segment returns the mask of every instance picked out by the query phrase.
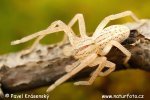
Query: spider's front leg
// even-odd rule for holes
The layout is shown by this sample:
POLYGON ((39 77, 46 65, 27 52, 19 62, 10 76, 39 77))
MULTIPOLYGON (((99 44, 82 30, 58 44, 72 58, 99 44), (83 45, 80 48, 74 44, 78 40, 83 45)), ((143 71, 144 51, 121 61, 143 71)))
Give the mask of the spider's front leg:
MULTIPOLYGON (((78 21, 79 29, 80 34, 82 38, 84 38, 88 37, 86 33, 85 21, 84 20, 83 14, 79 14, 79 13, 75 15, 68 24, 69 27, 72 28, 74 24, 78 21)), ((67 37, 65 33, 64 36, 63 41, 59 44, 62 44, 66 42, 67 41, 67 37)))
POLYGON ((35 48, 39 45, 39 41, 46 36, 44 34, 43 36, 39 36, 34 42, 30 48, 23 50, 20 52, 20 55, 25 55, 30 53, 35 50, 35 48))
POLYGON ((79 31, 82 38, 87 37, 88 37, 86 33, 85 21, 84 20, 83 14, 76 14, 69 23, 68 26, 71 27, 78 21, 79 27, 79 31))
MULTIPOLYGON (((38 36, 38 37, 34 42, 30 48, 25 50, 21 51, 20 55, 24 55, 28 54, 34 50, 35 50, 35 49, 38 45, 40 41, 41 40, 47 35, 40 35, 42 36, 38 36)), ((57 25, 53 23, 46 29, 54 29, 56 26, 57 25)), ((13 42, 12 44, 14 45, 13 42)), ((15 42, 15 41, 14 40, 14 42, 15 42)))
MULTIPOLYGON (((92 74, 91 78, 87 81, 79 81, 74 83, 74 85, 90 85, 94 82, 96 78, 105 66, 106 60, 107 60, 106 57, 97 57, 99 58, 95 59, 94 63, 96 62, 97 63, 98 62, 98 67, 97 68, 92 74)), ((93 64, 92 65, 93 67, 93 64)), ((94 64, 94 65, 95 65, 95 64, 94 64)), ((96 65, 97 65, 97 64, 96 64, 96 65)))
POLYGON ((97 58, 97 54, 92 54, 90 55, 80 62, 80 64, 75 68, 63 76, 59 79, 47 89, 47 92, 50 92, 51 91, 61 84, 66 81, 74 75, 78 73, 80 71, 86 67, 91 63, 97 58))
POLYGON ((28 36, 23 38, 22 39, 11 42, 12 45, 14 45, 22 43, 30 40, 34 38, 38 37, 37 40, 36 40, 31 48, 31 49, 28 50, 23 53, 28 53, 32 51, 37 45, 41 39, 45 36, 49 34, 51 34, 55 32, 64 31, 65 33, 69 38, 71 45, 75 45, 74 44, 78 39, 78 38, 74 33, 71 28, 66 25, 66 24, 59 20, 60 21, 56 21, 51 24, 47 29, 41 31, 28 36))
POLYGON ((73 63, 74 64, 68 65, 66 66, 65 69, 66 72, 70 72, 80 64, 80 61, 79 60, 73 63))
POLYGON ((99 58, 95 59, 94 63, 90 66, 93 66, 98 65, 97 69, 91 74, 91 78, 87 81, 82 81, 76 82, 73 84, 78 85, 89 85, 93 84, 93 83, 95 80, 97 76, 107 76, 108 75, 115 70, 115 64, 109 61, 107 61, 106 57, 97 57, 99 58), (110 68, 109 69, 103 72, 101 71, 106 67, 110 68))

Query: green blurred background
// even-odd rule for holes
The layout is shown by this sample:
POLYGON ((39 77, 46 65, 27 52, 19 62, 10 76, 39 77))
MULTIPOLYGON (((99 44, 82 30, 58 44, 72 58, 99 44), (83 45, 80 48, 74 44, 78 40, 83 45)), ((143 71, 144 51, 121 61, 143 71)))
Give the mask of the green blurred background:
MULTIPOLYGON (((150 12, 149 14, 150 6, 150 1, 148 0, 91 0, 0 0, 0 55, 5 53, 18 51, 25 48, 30 47, 33 42, 33 40, 29 42, 11 47, 10 42, 13 40, 19 39, 25 36, 46 28, 55 20, 61 20, 68 23, 73 16, 77 13, 83 13, 85 19, 87 32, 93 32, 102 19, 108 15, 113 14, 124 11, 129 10, 133 11, 139 18, 150 18, 150 12)), ((113 72, 110 76, 97 78, 96 82, 91 86, 75 86, 71 83, 66 83, 60 86, 50 93, 50 100, 100 100, 102 94, 128 94, 126 93, 135 94, 145 94, 145 100, 149 98, 150 88, 150 73, 140 70, 126 70, 124 71, 113 72)), ((43 43, 48 44, 60 41, 62 37, 62 34, 56 33, 57 34, 47 36, 42 42, 43 43)), ((41 94, 45 93, 46 87, 42 87, 33 90, 22 92, 24 93, 28 93, 41 94)), ((131 21, 131 18, 124 18, 121 20, 114 21, 111 23, 122 23, 127 21, 131 21)), ((78 35, 78 29, 77 24, 74 28, 75 31, 78 35)), ((18 100, 17 98, 13 100, 18 100)))

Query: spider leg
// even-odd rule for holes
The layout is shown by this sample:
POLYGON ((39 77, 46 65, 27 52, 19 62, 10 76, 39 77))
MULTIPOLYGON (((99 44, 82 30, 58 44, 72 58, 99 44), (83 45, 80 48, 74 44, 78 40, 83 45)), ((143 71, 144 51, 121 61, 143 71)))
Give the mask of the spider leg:
POLYGON ((98 26, 95 31, 93 35, 94 37, 98 37, 97 36, 103 29, 110 21, 114 20, 125 17, 130 16, 131 16, 132 19, 137 22, 141 22, 140 21, 135 14, 131 11, 126 11, 116 14, 105 17, 98 26))
MULTIPOLYGON (((78 21, 79 26, 79 30, 81 37, 86 38, 84 37, 88 37, 86 33, 85 21, 84 20, 83 14, 76 14, 71 20, 68 25, 70 28, 78 21)), ((67 37, 65 33, 64 36, 62 43, 61 41, 61 45, 62 44, 66 42, 67 41, 67 37)))
POLYGON ((131 57, 131 53, 123 46, 118 42, 113 40, 111 41, 110 41, 102 51, 101 54, 103 56, 107 55, 113 46, 117 47, 117 48, 123 52, 126 56, 125 61, 124 59, 124 64, 127 65, 129 64, 127 64, 129 60, 131 57))
POLYGON ((50 92, 51 91, 59 85, 61 84, 70 78, 74 75, 78 73, 80 71, 86 67, 96 59, 97 55, 98 54, 92 54, 90 55, 83 60, 81 62, 78 66, 71 71, 66 74, 59 79, 47 89, 47 92, 50 92))
POLYGON ((106 67, 110 68, 109 69, 103 72, 101 72, 100 71, 99 76, 107 76, 108 75, 115 70, 115 66, 117 66, 115 64, 109 61, 106 61, 105 66, 106 67))
MULTIPOLYGON (((65 33, 65 35, 66 33, 69 38, 69 42, 70 40, 71 45, 74 45, 74 43, 78 38, 74 33, 71 28, 66 25, 66 24, 59 20, 54 22, 50 25, 54 26, 56 27, 52 27, 51 29, 51 27, 44 30, 38 32, 31 35, 25 37, 19 40, 18 40, 11 42, 12 45, 19 44, 30 40, 39 36, 45 36, 45 35, 54 33, 55 32, 64 31, 65 33)), ((40 38, 42 37, 38 37, 40 38)))
MULTIPOLYGON (((33 51, 38 45, 41 39, 42 39, 47 35, 40 35, 42 36, 38 36, 38 37, 34 42, 30 48, 25 50, 21 51, 20 55, 25 55, 33 51)), ((50 25, 47 29, 53 28, 57 27, 56 26, 54 23, 50 25)), ((67 36, 67 35, 66 34, 66 36, 67 36)))
POLYGON ((98 57, 101 58, 97 60, 99 60, 99 66, 97 68, 92 74, 91 78, 87 81, 79 81, 74 83, 74 85, 90 85, 94 82, 96 78, 105 66, 106 60, 107 60, 106 57, 98 57))
POLYGON ((35 49, 38 45, 40 40, 43 38, 44 38, 45 35, 41 36, 39 36, 34 42, 31 47, 27 49, 20 52, 20 55, 25 55, 31 53, 34 49, 35 51, 35 49))
MULTIPOLYGON (((111 72, 115 70, 115 66, 117 66, 115 64, 107 60, 105 63, 104 67, 102 69, 105 67, 108 67, 109 69, 103 72, 101 71, 99 74, 99 76, 106 76, 110 74, 111 72)), ((93 62, 95 62, 95 64, 91 66, 94 66, 98 64, 101 59, 97 59, 93 62)), ((93 74, 92 72, 91 76, 93 74)))
POLYGON ((65 69, 66 72, 70 72, 80 64, 80 61, 79 60, 73 63, 74 64, 68 65, 66 66, 65 69))
POLYGON ((68 26, 71 27, 78 21, 79 27, 79 29, 81 37, 88 37, 86 34, 86 30, 85 23, 84 19, 83 14, 76 14, 73 18, 69 23, 68 26))
MULTIPOLYGON (((22 51, 21 54, 21 55, 25 55, 31 52, 36 48, 39 43, 41 39, 42 39, 47 35, 40 35, 42 36, 38 36, 38 37, 34 42, 30 48, 22 51)), ((58 25, 54 23, 53 23, 46 29, 51 29, 56 27, 58 25)), ((63 44, 66 40, 67 39, 67 35, 65 33, 64 40, 63 41, 59 43, 59 45, 63 44)))

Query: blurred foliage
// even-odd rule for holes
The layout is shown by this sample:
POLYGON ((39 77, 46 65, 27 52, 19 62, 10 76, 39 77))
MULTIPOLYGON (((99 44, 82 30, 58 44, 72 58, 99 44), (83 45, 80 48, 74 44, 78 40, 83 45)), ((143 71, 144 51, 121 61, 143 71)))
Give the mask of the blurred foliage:
MULTIPOLYGON (((14 46, 10 46, 10 43, 12 40, 19 39, 25 36, 46 28, 55 20, 62 20, 67 24, 76 13, 83 13, 85 18, 87 32, 93 32, 96 28, 96 27, 100 22, 103 18, 111 14, 113 14, 127 10, 131 10, 140 18, 150 18, 149 10, 150 8, 150 1, 148 0, 90 0, 0 0, 0 54, 17 51, 30 46, 33 42, 33 40, 29 42, 22 44, 14 46)), ((66 83, 59 87, 50 94, 50 100, 67 100, 65 99, 74 100, 100 100, 102 94, 128 94, 126 93, 145 94, 145 99, 148 98, 150 91, 150 74, 142 71, 136 70, 130 70, 128 71, 123 71, 115 72, 108 76, 104 78, 97 78, 95 84, 91 86, 73 86, 72 83, 66 83)), ((63 34, 59 33, 55 33, 57 34, 50 35, 43 39, 42 43, 53 43, 61 40, 63 34)), ((36 94, 41 93, 45 93, 46 87, 41 88, 29 91, 26 91, 26 93, 34 93, 36 94)), ((128 18, 124 18, 121 20, 113 21, 113 23, 122 23, 128 21, 132 21, 128 18)), ((74 28, 75 32, 78 33, 78 29, 77 24, 74 28)))

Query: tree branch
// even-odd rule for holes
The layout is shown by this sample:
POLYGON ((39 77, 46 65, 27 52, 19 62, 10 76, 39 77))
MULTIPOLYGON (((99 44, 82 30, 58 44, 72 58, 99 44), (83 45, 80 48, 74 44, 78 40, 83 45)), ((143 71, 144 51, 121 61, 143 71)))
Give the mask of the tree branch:
MULTIPOLYGON (((65 56, 62 50, 62 49, 70 44, 67 43, 65 44, 60 45, 62 46, 55 45, 51 46, 45 45, 47 46, 41 45, 39 44, 37 48, 32 52, 30 54, 19 56, 20 52, 16 53, 7 54, 0 57, 0 63, 2 67, 1 66, 0 73, 0 77, 3 91, 6 92, 13 92, 23 90, 25 90, 37 87, 46 85, 51 84, 59 78, 66 73, 65 68, 66 65, 71 64, 76 61, 72 56, 65 56)), ((129 62, 130 68, 132 68, 136 69, 136 68, 147 71, 150 71, 150 34, 150 22, 148 19, 144 24, 134 23, 130 23, 126 24, 131 30, 129 38, 122 43, 132 54, 132 56, 129 62), (133 45, 130 44, 135 44, 133 45)), ((118 49, 114 48, 113 48, 109 54, 107 56, 108 60, 112 61, 113 62, 117 64, 116 70, 128 69, 122 64, 124 56, 118 49)), ((86 68, 86 69, 82 71, 77 75, 73 77, 74 80, 85 77, 88 77, 89 75, 95 68, 86 68)))

